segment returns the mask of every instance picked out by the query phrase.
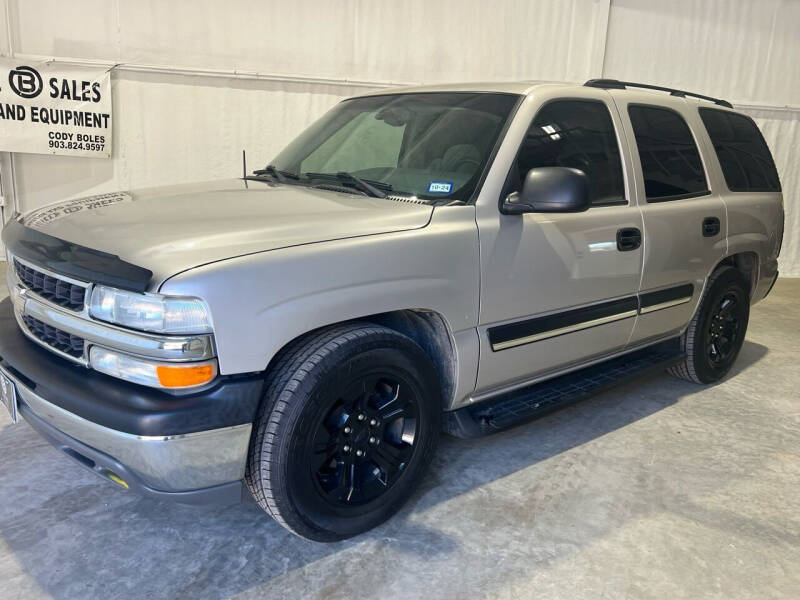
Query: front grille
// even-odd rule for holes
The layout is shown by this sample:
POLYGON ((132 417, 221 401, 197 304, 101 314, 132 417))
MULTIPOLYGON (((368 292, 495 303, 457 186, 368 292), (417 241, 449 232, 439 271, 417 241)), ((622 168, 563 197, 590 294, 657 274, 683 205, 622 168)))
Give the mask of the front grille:
POLYGON ((81 338, 68 333, 46 324, 39 320, 27 315, 23 315, 22 318, 27 328, 33 336, 47 345, 76 358, 82 357, 84 350, 84 340, 81 338))
POLYGON ((84 307, 86 288, 44 273, 15 260, 14 265, 17 275, 24 285, 38 295, 60 306, 76 311, 82 311, 84 307))

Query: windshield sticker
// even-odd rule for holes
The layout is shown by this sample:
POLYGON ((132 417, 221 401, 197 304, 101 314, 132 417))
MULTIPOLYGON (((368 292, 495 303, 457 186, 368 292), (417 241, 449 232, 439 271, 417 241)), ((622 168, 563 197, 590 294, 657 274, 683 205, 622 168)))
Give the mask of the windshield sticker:
POLYGON ((430 181, 427 189, 428 193, 443 194, 449 194, 451 191, 453 186, 453 182, 435 181, 430 181))

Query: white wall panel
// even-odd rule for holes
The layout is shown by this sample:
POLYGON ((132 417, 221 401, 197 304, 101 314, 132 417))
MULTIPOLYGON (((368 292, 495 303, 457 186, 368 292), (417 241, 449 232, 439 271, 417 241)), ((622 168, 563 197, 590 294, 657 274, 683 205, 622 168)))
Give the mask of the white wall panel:
POLYGON ((315 0, 272 1, 240 0, 223 3, 216 0, 68 0, 11 0, 18 30, 14 50, 23 54, 111 60, 121 62, 323 75, 413 82, 472 79, 531 78, 582 79, 590 74, 592 44, 605 35, 607 0, 441 0, 435 3, 428 0, 340 0, 332 3, 315 0))
POLYGON ((10 46, 10 41, 8 38, 8 33, 10 30, 9 23, 7 19, 7 15, 8 11, 3 3, 0 3, 0 54, 8 55, 8 50, 10 46))
POLYGON ((800 104, 800 2, 792 0, 613 0, 610 16, 604 76, 678 87, 740 102, 763 103, 800 104))
POLYGON ((58 1, 36 0, 6 0, 11 18, 14 49, 16 53, 34 53, 52 57, 106 58, 113 60, 118 59, 117 0, 72 0, 58 1))
POLYGON ((428 82, 443 81, 518 79, 540 79, 581 80, 589 77, 592 69, 592 48, 598 36, 605 36, 607 3, 596 0, 561 0, 551 1, 509 0, 488 2, 484 0, 406 0, 402 2, 362 0, 358 8, 359 24, 356 39, 356 73, 383 80, 390 73, 392 79, 428 82))
POLYGON ((311 0, 274 1, 242 0, 221 3, 217 0, 181 0, 165 2, 161 0, 120 0, 120 54, 123 61, 162 64, 169 64, 291 73, 297 72, 324 75, 353 73, 354 38, 356 33, 355 4, 353 0, 322 2, 311 0))

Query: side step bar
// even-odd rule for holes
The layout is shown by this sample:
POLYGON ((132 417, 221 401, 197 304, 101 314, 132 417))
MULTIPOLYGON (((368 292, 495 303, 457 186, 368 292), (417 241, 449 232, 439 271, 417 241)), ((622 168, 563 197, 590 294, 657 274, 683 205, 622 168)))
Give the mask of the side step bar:
POLYGON ((686 356, 680 347, 679 338, 670 340, 557 377, 444 414, 445 432, 458 437, 475 437, 499 431, 536 418, 546 413, 614 387, 661 371, 680 362, 686 356))

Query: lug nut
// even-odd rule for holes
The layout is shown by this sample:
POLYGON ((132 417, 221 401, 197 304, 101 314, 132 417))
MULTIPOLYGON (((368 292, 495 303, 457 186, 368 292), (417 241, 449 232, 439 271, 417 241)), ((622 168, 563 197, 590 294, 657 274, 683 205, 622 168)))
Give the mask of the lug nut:
POLYGON ((351 449, 349 445, 344 445, 343 447, 343 451, 346 453, 350 451, 350 449, 351 449))
POLYGON ((344 433, 347 434, 351 433, 352 429, 348 426, 347 425, 344 429, 344 433))
POLYGON ((369 439, 369 441, 371 444, 375 444, 377 442, 377 438, 376 438, 373 436, 372 435, 369 439))
POLYGON ((364 455, 364 452, 361 450, 357 450, 356 453, 356 455, 360 457, 364 455))
POLYGON ((378 421, 374 418, 370 420, 370 426, 376 426, 378 423, 378 421))
POLYGON ((367 416, 362 413, 357 416, 358 420, 361 421, 365 420, 366 417, 367 416))

